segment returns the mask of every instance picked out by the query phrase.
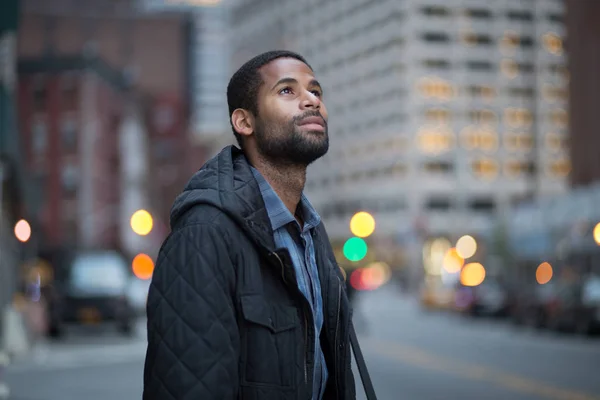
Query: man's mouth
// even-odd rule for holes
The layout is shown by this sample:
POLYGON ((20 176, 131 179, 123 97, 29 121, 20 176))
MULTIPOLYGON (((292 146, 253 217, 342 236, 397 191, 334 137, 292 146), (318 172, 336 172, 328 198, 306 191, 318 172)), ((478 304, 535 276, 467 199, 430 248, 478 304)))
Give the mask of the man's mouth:
POLYGON ((325 131, 325 122, 323 118, 315 116, 310 116, 312 117, 307 117, 298 122, 298 126, 311 131, 325 131))

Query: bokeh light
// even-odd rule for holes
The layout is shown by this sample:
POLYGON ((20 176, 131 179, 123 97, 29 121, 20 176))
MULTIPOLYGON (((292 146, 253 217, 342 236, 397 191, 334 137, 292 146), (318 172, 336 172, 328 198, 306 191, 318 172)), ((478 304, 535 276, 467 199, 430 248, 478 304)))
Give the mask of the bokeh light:
POLYGON ((350 261, 356 262, 362 260, 366 256, 368 249, 366 242, 362 238, 354 237, 347 240, 343 247, 343 253, 346 258, 350 261))
POLYGON ((141 253, 136 255, 132 262, 132 266, 133 272, 136 277, 140 279, 146 280, 151 279, 154 269, 154 263, 151 257, 146 254, 141 253))
POLYGON ((476 241, 472 236, 468 235, 464 235, 457 241, 456 246, 456 250, 459 256, 465 259, 472 257, 476 253, 477 249, 477 245, 476 241))
POLYGON ((600 222, 596 224, 593 230, 593 237, 596 244, 600 245, 600 222))
POLYGON ((137 234, 143 236, 147 235, 151 232, 153 225, 153 219, 151 215, 148 211, 142 209, 137 211, 132 215, 130 223, 133 231, 137 234))
POLYGON ((26 242, 30 239, 31 235, 31 229, 30 225, 26 220, 22 219, 21 218, 16 224, 14 228, 14 233, 17 239, 22 242, 26 242))
POLYGON ((350 222, 350 229, 353 235, 362 238, 367 237, 373 233, 375 229, 375 220, 373 216, 367 212, 362 211, 355 214, 352 218, 350 222))
POLYGON ((473 287, 481 284, 485 279, 486 274, 485 269, 483 265, 479 263, 470 263, 465 265, 461 272, 460 278, 460 282, 465 286, 473 287))
POLYGON ((548 283, 552 279, 553 273, 553 269, 551 265, 547 262, 543 262, 537 267, 536 272, 536 281, 540 284, 544 284, 548 283))
POLYGON ((463 266, 464 262, 464 258, 459 254, 456 248, 450 248, 446 253, 443 260, 443 267, 446 272, 451 273, 456 273, 460 271, 463 266))

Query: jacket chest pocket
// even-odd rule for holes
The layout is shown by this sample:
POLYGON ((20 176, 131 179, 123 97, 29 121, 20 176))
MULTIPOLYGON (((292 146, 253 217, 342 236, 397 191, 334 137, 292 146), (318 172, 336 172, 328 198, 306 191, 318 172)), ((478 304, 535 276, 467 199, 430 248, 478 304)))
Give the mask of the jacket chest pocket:
POLYGON ((301 327, 296 308, 292 306, 287 306, 268 302, 260 295, 241 296, 241 305, 243 315, 242 340, 242 369, 241 373, 243 384, 294 388, 297 384, 299 353, 302 348, 302 342, 301 327))

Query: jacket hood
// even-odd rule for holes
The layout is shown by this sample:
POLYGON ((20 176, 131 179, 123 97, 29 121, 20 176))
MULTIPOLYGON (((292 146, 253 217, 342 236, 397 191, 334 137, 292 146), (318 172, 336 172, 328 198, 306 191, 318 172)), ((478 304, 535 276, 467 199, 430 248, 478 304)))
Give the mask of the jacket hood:
POLYGON ((189 180, 181 194, 177 196, 172 207, 170 217, 170 223, 172 230, 190 209, 201 204, 209 205, 217 208, 225 213, 252 236, 259 235, 263 245, 271 247, 273 234, 264 202, 257 183, 251 171, 249 163, 241 150, 234 146, 227 146, 218 154, 203 165, 189 180))

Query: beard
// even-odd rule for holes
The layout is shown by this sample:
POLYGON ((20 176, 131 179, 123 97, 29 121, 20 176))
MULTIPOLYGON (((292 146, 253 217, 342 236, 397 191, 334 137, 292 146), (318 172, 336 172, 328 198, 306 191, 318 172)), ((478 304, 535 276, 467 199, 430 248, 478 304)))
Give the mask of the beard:
POLYGON ((327 153, 329 146, 329 141, 327 123, 325 122, 324 131, 300 131, 297 123, 307 117, 316 116, 321 117, 320 113, 316 112, 310 112, 294 118, 290 121, 284 124, 275 122, 270 123, 266 123, 257 117, 255 134, 258 153, 267 160, 277 165, 284 165, 307 166, 327 153))

